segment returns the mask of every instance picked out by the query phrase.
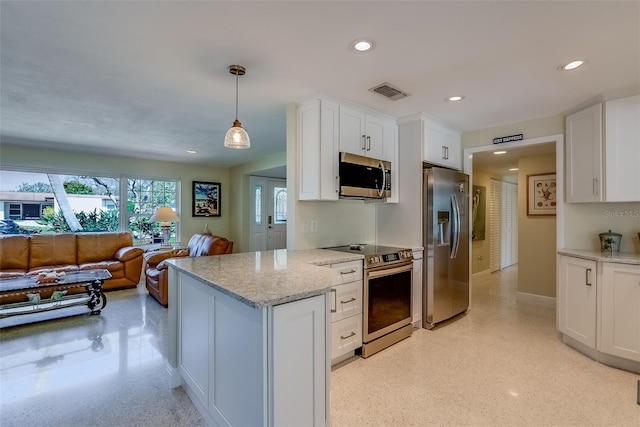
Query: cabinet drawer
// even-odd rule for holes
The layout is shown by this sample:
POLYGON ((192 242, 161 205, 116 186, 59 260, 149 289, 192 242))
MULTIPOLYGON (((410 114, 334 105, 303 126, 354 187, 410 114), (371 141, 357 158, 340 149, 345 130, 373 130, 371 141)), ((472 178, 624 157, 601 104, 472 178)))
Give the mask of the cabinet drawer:
POLYGON ((332 299, 331 303, 332 315, 332 323, 354 315, 362 313, 363 295, 363 283, 361 279, 357 281, 348 283, 343 285, 337 286, 332 289, 332 299))
POLYGON ((362 346, 362 315, 360 314, 339 321, 332 324, 332 360, 354 350, 362 346))
POLYGON ((332 264, 331 267, 333 274, 332 285, 338 285, 362 279, 363 277, 363 270, 362 261, 351 261, 353 262, 348 262, 336 264, 332 264))

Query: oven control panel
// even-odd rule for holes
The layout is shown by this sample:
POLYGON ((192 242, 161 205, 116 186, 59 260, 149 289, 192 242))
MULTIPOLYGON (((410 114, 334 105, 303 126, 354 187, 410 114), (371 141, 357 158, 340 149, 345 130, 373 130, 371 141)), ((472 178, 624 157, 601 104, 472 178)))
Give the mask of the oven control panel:
POLYGON ((399 263, 405 263, 413 260, 413 255, 411 250, 401 250, 396 252, 370 255, 366 257, 366 264, 368 268, 377 267, 396 264, 399 263))

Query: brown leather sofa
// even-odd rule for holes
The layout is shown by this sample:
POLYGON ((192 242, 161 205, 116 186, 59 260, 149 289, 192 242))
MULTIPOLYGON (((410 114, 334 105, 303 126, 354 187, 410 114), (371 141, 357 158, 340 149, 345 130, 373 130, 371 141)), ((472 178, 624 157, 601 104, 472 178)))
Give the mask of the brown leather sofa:
POLYGON ((233 250, 233 242, 223 237, 217 236, 210 234, 194 234, 189 241, 187 249, 164 251, 147 252, 144 256, 146 265, 145 269, 146 283, 146 287, 150 295, 160 302, 164 307, 168 306, 168 267, 165 260, 172 258, 183 257, 193 257, 214 255, 231 254, 233 250))
POLYGON ((93 269, 107 269, 113 277, 104 281, 103 290, 110 290, 136 287, 140 280, 144 249, 133 246, 133 236, 127 232, 110 232, 106 233, 80 233, 17 235, 0 235, 0 279, 36 275, 45 271, 68 272, 93 269))

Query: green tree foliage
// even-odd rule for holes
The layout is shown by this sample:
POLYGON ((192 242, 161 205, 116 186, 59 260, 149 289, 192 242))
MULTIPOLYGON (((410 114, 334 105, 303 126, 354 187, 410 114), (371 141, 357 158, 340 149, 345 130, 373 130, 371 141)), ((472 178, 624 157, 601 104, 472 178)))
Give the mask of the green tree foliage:
POLYGON ((18 192, 39 193, 51 193, 52 189, 51 184, 42 182, 30 183, 24 182, 18 186, 17 190, 18 192))
MULTIPOLYGON (((84 212, 74 213, 76 217, 82 226, 82 231, 95 232, 101 231, 103 232, 119 230, 119 220, 118 211, 114 210, 102 211, 95 210, 91 212, 84 212)), ((51 206, 44 209, 42 220, 37 221, 39 224, 46 225, 53 231, 57 233, 70 232, 70 228, 64 218, 61 210, 56 211, 51 206)))
POLYGON ((63 184, 66 194, 94 194, 93 189, 89 186, 80 182, 76 181, 68 181, 63 184))

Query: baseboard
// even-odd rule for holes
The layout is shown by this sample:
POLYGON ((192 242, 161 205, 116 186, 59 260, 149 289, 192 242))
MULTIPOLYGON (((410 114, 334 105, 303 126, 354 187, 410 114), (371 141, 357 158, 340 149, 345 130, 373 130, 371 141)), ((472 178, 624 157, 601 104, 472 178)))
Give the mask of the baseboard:
POLYGON ((482 271, 474 273, 473 273, 471 277, 474 278, 476 278, 491 274, 491 270, 489 269, 487 269, 482 271))
POLYGON ((542 306, 555 309, 556 307, 556 298, 522 292, 516 292, 516 301, 531 304, 542 306))
POLYGON ((179 371, 179 369, 174 367, 170 365, 168 361, 165 363, 165 367, 169 375, 170 387, 173 388, 179 387, 182 383, 179 371))

